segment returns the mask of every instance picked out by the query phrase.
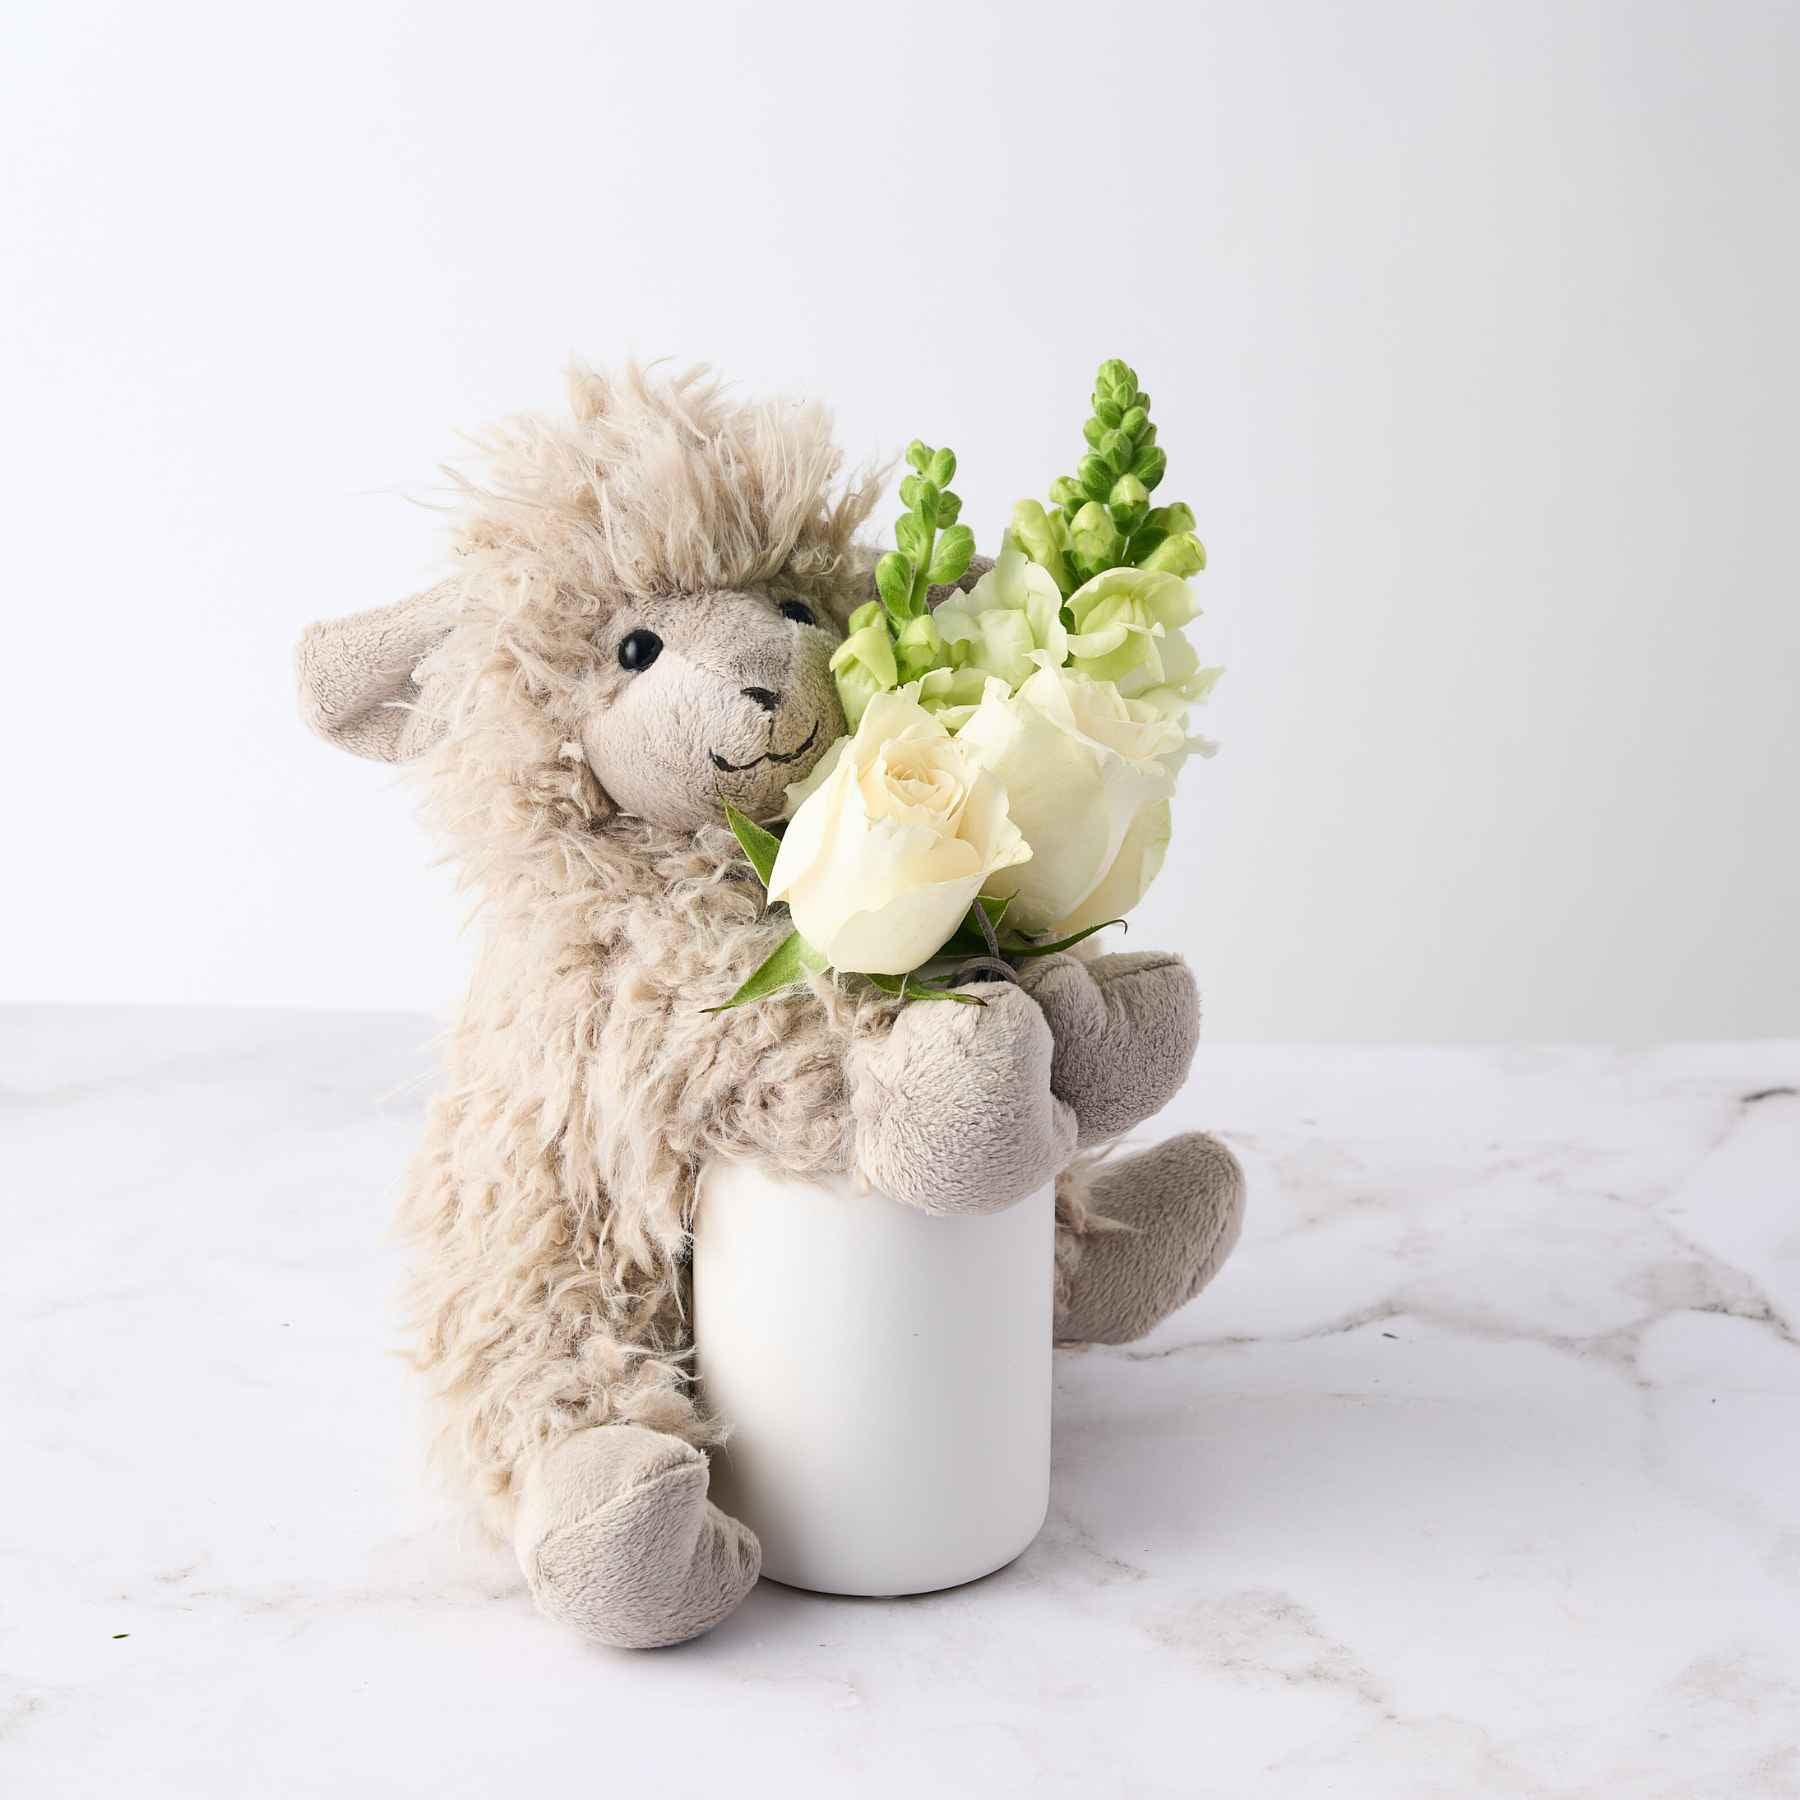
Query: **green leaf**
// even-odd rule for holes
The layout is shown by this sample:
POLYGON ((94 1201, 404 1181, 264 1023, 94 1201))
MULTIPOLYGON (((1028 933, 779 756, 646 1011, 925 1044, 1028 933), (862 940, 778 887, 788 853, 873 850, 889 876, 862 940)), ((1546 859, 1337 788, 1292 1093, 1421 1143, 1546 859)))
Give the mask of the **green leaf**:
POLYGON ((966 573, 974 554, 974 540, 972 531, 967 526, 955 525, 945 532, 939 541, 930 567, 929 578, 933 584, 954 583, 966 573))
POLYGON ((942 448, 935 451, 931 458, 927 472, 931 481, 940 489, 945 486, 953 479, 957 466, 957 460, 953 452, 947 448, 942 448))
POLYGON ((924 525, 932 528, 938 524, 938 509, 940 490, 928 478, 918 483, 916 495, 912 504, 914 510, 924 525))
POLYGON ((872 974, 864 977, 882 991, 903 999, 939 1001, 950 1001, 963 1004, 985 1007, 987 1003, 980 997, 920 981, 910 976, 898 977, 872 974))
POLYGON ((912 468, 922 474, 926 472, 930 462, 932 453, 930 448, 924 444, 922 440, 915 438, 909 445, 905 453, 906 460, 912 468))
POLYGON ((927 545, 927 528, 915 513, 903 514, 896 523, 895 537, 899 550, 915 568, 925 553, 927 545))
POLYGON ((911 591, 914 572, 911 561, 896 552, 889 552, 877 561, 875 572, 876 587, 882 601, 890 612, 898 613, 903 611, 911 591))
POLYGON ((825 960, 796 931, 792 931, 725 1003, 702 1010, 711 1013, 731 1009, 772 995, 827 967, 825 960))
POLYGON ((962 503, 960 497, 950 490, 946 489, 940 492, 937 507, 937 523, 942 529, 954 525, 959 517, 962 503))
POLYGON ((1004 919, 1011 897, 997 898, 979 896, 950 939, 939 953, 940 957, 993 953, 996 947, 989 942, 989 933, 982 930, 977 914, 978 910, 986 916, 990 931, 997 932, 1004 919))
POLYGON ((910 474, 901 481, 899 495, 904 507, 910 509, 915 507, 923 478, 916 474, 910 474))
POLYGON ((765 889, 769 886, 771 874, 780 846, 780 839, 726 801, 725 806, 727 821, 765 889))
POLYGON ((1087 927, 1065 938, 1052 942, 1036 942, 1020 939, 1006 945, 1003 953, 1009 958, 1025 958, 1053 954, 1067 949, 1100 931, 1116 926, 1127 929, 1124 919, 1113 919, 1087 927))

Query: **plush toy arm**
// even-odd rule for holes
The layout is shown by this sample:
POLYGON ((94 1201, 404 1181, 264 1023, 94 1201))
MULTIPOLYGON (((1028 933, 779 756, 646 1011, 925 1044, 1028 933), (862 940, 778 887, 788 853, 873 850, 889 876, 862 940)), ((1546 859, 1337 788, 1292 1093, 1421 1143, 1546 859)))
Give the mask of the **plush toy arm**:
POLYGON ((1200 1019, 1199 996, 1190 970, 1179 957, 1158 951, 1108 955, 1088 962, 1064 953, 1030 960, 1020 980, 1044 1012, 1056 1041, 1050 1087, 1079 1117, 1081 1145, 1089 1145, 1131 1129, 1153 1116, 1182 1088, 1198 1041, 1200 1019))
MULTIPOLYGON (((802 987, 708 1017, 705 1034, 693 1042, 681 1075, 682 1090, 671 1144, 698 1163, 716 1157, 761 1161, 802 1177, 847 1173, 854 1164, 854 1141, 846 1063, 853 1044, 861 1037, 886 1034, 886 1010, 866 1000, 858 1003, 821 986, 821 993, 802 987)), ((689 995, 672 1002, 677 1016, 691 1016, 694 1001, 689 995)))
MULTIPOLYGON (((668 1146, 696 1166, 716 1156, 760 1160, 799 1176, 853 1173, 905 1203, 933 1212, 968 1213, 1002 1209, 1054 1179, 1074 1152, 1077 1116, 1051 1093, 1053 1034, 1039 1006, 1015 984, 994 981, 968 987, 985 1005, 916 1000, 899 1004, 859 983, 825 980, 707 1016, 703 1030, 680 1029, 698 1018, 693 994, 668 994, 647 1026, 664 1049, 677 1034, 689 1045, 681 1057, 657 1057, 657 1075, 680 1084, 672 1104, 657 1100, 658 1111, 669 1118, 668 1146)), ((781 935, 778 928, 758 930, 735 960, 752 966, 781 935)), ((625 1030, 616 1006, 611 1027, 625 1030)))
POLYGON ((1000 1211, 1054 1179, 1073 1155, 1076 1115, 1051 1092, 1053 1038, 1040 1008, 1019 987, 1002 981, 968 987, 987 1003, 981 1007, 915 1000, 902 1008, 886 1037, 853 1050, 849 1071, 856 1172, 890 1196, 930 1212, 950 1214, 1000 1211))

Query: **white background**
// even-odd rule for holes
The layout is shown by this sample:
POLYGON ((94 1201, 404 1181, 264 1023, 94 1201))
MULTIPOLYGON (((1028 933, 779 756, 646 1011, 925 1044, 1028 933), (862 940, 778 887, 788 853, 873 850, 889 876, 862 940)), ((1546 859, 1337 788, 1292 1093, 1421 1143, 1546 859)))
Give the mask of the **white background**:
POLYGON ((991 551, 1009 504, 1073 462, 1093 366, 1114 353, 1137 365, 1212 559, 1201 589, 1229 674, 1207 721, 1226 749, 1185 776, 1172 865, 1137 917, 1132 942, 1180 944, 1203 972, 1215 1037, 1619 1040, 1790 1032, 1800 1025, 1794 703, 1800 663, 1796 535, 1798 10, 1785 4, 1123 7, 31 6, 9 10, 0 62, 0 489, 7 526, 0 998, 445 1007, 458 985, 457 910, 393 776, 309 739, 294 719, 288 649, 306 619, 394 598, 432 578, 442 521, 423 507, 460 428, 558 400, 566 356, 710 358, 744 385, 826 395, 854 456, 924 437, 959 450, 967 517, 991 551))

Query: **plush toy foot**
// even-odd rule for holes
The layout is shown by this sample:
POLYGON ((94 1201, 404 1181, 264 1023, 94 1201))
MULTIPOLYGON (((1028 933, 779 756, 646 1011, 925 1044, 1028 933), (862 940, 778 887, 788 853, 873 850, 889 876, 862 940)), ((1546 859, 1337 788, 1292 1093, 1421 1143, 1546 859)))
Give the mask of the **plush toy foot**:
POLYGON ((1074 1110, 1079 1124, 1079 1142, 1083 1147, 1130 1130, 1153 1116, 1178 1092, 1186 1077, 1198 1041, 1200 1024, 1199 998, 1191 972, 1179 957, 1157 951, 1110 955, 1087 962, 1063 953, 1029 961, 1019 979, 1044 1012, 1055 1042, 1051 1090, 1074 1110))
POLYGON ((703 1454, 675 1436, 634 1426, 610 1425, 585 1429, 553 1447, 529 1471, 515 1528, 515 1549, 540 1610, 606 1644, 622 1648, 651 1648, 679 1643, 707 1631, 735 1607, 759 1578, 761 1551, 755 1535, 707 1500, 708 1466, 703 1454))
POLYGON ((1221 1266, 1238 1239, 1244 1207, 1244 1182, 1239 1166, 1227 1147, 1203 1133, 1190 1133, 1097 1168, 1084 1198, 1084 1213, 1100 1217, 1076 1221, 1079 1255, 1055 1324, 1056 1341, 1116 1344, 1133 1341, 1198 1294, 1221 1266))

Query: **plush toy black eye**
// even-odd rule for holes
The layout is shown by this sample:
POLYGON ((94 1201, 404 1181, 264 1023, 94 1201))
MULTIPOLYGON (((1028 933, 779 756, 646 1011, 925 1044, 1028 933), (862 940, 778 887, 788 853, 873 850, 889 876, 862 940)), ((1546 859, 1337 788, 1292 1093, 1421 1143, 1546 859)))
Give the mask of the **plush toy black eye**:
POLYGON ((627 634, 618 646, 618 659, 622 667, 631 672, 639 672, 651 665, 662 651, 662 640, 652 631, 640 629, 627 634))
POLYGON ((780 603, 779 610, 784 617, 805 625, 816 625, 816 616, 808 606, 796 600, 789 600, 780 603))

